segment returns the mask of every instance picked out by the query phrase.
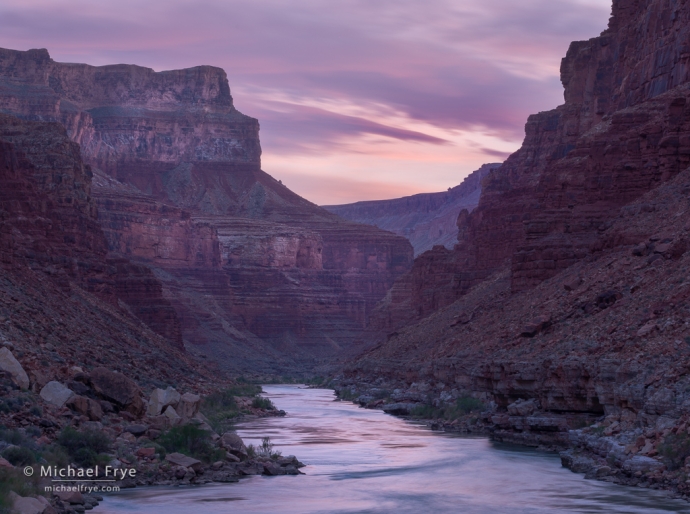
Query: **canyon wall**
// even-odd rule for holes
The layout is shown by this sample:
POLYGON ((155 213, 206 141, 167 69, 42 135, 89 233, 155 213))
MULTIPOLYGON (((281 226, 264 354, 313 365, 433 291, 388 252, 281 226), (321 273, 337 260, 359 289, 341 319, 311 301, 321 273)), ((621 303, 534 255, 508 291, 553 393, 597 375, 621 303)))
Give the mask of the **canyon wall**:
POLYGON ((485 279, 510 265, 512 290, 528 289, 584 258, 601 245, 599 234, 617 209, 679 173, 688 166, 688 123, 686 103, 690 55, 688 51, 687 7, 670 2, 615 2, 609 28, 598 37, 572 44, 561 64, 561 77, 565 90, 565 105, 529 117, 523 146, 485 179, 478 208, 458 220, 459 243, 454 250, 439 249, 418 259, 410 273, 400 278, 374 316, 373 327, 390 329, 413 316, 418 319, 456 300, 485 279))
POLYGON ((500 166, 498 163, 486 164, 466 177, 460 185, 450 188, 447 192, 431 193, 424 193, 398 199, 374 201, 363 201, 352 204, 324 206, 326 210, 351 221, 372 225, 405 237, 412 243, 415 257, 439 244, 451 250, 457 242, 457 215, 463 210, 470 212, 477 206, 481 191, 481 181, 490 171, 500 166))
POLYGON ((80 366, 87 369, 99 364, 137 376, 143 384, 196 381, 208 376, 188 359, 183 350, 179 320, 169 301, 163 297, 161 284, 149 269, 108 254, 107 241, 98 221, 96 204, 91 195, 91 169, 82 162, 79 146, 68 138, 64 128, 56 123, 30 122, 0 114, 0 340, 11 342, 35 385, 43 383, 50 377, 66 373, 69 366, 80 366), (140 374, 145 362, 157 365, 149 374, 140 374))
POLYGON ((339 390, 360 404, 393 413, 436 412, 431 426, 453 431, 490 433, 493 439, 568 450, 561 454, 563 464, 588 476, 625 484, 671 489, 689 499, 690 486, 685 479, 690 469, 684 450, 690 424, 690 293, 687 271, 690 259, 690 4, 665 0, 615 0, 609 27, 600 37, 572 44, 561 66, 566 104, 528 119, 523 147, 485 179, 478 208, 458 217, 459 243, 452 251, 439 246, 417 258, 411 272, 401 276, 373 314, 369 348, 346 365, 334 382, 339 390), (457 415, 472 405, 475 413, 457 415))
POLYGON ((70 137, 81 146, 85 162, 91 165, 95 176, 93 194, 110 252, 151 268, 181 322, 182 335, 188 350, 200 357, 212 357, 235 371, 250 370, 276 373, 286 369, 299 369, 347 350, 362 331, 374 307, 397 277, 412 264, 412 248, 404 238, 375 228, 346 221, 299 197, 260 169, 259 123, 235 109, 224 70, 206 66, 167 72, 126 65, 95 67, 79 64, 55 63, 44 49, 21 52, 0 49, 0 110, 32 120, 57 121, 65 126, 70 137))

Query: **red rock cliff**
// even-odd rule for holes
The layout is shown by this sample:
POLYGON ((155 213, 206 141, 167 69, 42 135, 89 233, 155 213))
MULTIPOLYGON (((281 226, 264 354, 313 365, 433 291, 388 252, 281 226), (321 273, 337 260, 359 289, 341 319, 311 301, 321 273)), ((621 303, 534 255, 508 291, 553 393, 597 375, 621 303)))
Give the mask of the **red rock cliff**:
POLYGON ((485 179, 479 205, 471 214, 459 220, 459 243, 453 251, 438 249, 417 259, 412 271, 397 282, 373 319, 376 327, 398 326, 411 315, 424 316, 450 303, 509 263, 513 291, 529 288, 601 248, 599 234, 619 208, 677 174, 688 165, 690 146, 687 103, 690 57, 688 25, 690 12, 686 5, 660 0, 652 2, 615 1, 608 29, 597 38, 572 44, 560 68, 565 91, 565 105, 530 117, 526 125, 526 136, 521 148, 485 179))
POLYGON ((0 108, 27 118, 60 121, 82 148, 86 161, 94 167, 99 217, 111 251, 152 267, 181 318, 185 342, 233 366, 276 371, 289 365, 295 355, 307 361, 337 353, 351 344, 362 330, 373 307, 412 260, 412 248, 405 239, 374 228, 347 222, 299 197, 260 169, 259 122, 236 111, 224 71, 209 66, 161 73, 145 68, 123 65, 98 67, 53 62, 45 50, 22 52, 0 50, 0 108))

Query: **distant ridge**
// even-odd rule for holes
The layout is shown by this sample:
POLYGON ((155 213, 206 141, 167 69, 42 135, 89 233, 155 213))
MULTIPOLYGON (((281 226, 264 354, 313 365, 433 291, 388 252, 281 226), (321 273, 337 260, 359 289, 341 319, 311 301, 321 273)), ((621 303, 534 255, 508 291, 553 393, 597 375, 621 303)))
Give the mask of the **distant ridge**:
POLYGON ((461 210, 466 209, 471 212, 478 204, 481 191, 481 180, 492 170, 500 167, 501 163, 483 164, 478 170, 471 173, 462 183, 446 192, 424 193, 396 199, 375 201, 364 201, 351 204, 322 206, 327 210, 348 220, 371 225, 406 237, 413 244, 415 256, 431 249, 436 245, 442 245, 451 250, 457 242, 457 217, 461 210))

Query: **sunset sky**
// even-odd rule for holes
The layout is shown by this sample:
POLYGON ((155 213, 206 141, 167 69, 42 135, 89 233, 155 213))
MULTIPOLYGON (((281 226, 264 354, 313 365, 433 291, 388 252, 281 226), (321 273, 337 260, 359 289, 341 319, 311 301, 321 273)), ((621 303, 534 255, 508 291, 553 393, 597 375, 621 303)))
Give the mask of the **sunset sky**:
POLYGON ((98 65, 121 63, 136 64, 162 70, 209 64, 226 69, 237 109, 260 120, 264 169, 299 194, 316 203, 328 204, 397 197, 422 192, 445 190, 485 162, 500 162, 520 145, 527 115, 562 104, 562 89, 557 71, 570 41, 594 37, 606 28, 611 0, 201 0, 0 0, 0 47, 18 49, 47 48, 54 60, 98 65))

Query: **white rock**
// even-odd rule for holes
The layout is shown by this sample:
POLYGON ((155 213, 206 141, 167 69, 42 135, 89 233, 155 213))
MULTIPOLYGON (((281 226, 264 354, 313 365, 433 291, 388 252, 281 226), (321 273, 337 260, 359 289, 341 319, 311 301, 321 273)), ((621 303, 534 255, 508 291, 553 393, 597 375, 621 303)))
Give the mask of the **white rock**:
POLYGON ((51 381, 43 387, 43 388, 40 392, 40 396, 47 402, 59 407, 63 407, 65 404, 75 393, 65 386, 57 381, 51 381))
POLYGON ((167 406, 163 414, 170 420, 172 425, 174 425, 178 423, 182 419, 178 414, 174 408, 175 407, 169 406, 167 406))
POLYGON ((0 350, 0 369, 10 374, 19 387, 23 389, 28 389, 30 384, 29 377, 21 365, 13 355, 9 348, 3 346, 0 350))
POLYGON ((194 418, 198 412, 201 400, 200 396, 190 393, 185 393, 181 397, 176 409, 177 413, 183 418, 188 419, 194 418))
POLYGON ((147 415, 152 416, 160 415, 168 406, 178 407, 177 406, 182 396, 173 388, 169 387, 165 390, 159 389, 155 389, 151 395, 147 409, 147 415))

